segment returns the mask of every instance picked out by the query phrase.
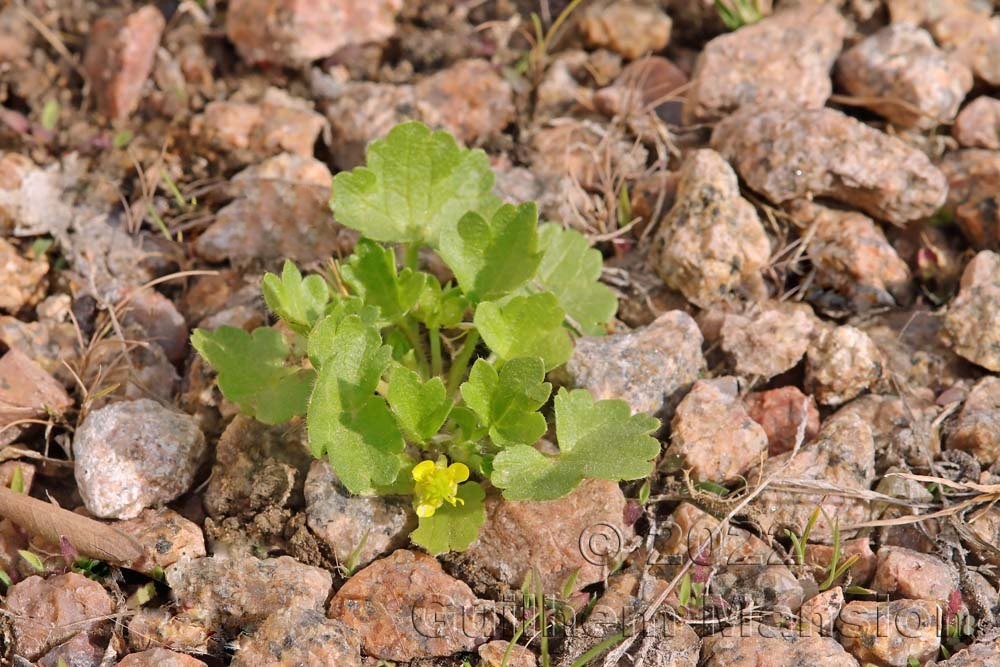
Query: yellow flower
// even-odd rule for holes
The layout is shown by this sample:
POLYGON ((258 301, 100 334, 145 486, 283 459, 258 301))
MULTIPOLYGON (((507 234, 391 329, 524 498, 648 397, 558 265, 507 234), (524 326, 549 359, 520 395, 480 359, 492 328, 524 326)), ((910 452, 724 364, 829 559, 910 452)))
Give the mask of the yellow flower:
POLYGON ((468 467, 461 463, 453 463, 449 466, 446 458, 442 456, 438 461, 425 460, 416 465, 411 472, 415 483, 415 498, 414 503, 417 515, 423 518, 432 516, 443 503, 447 502, 453 506, 465 502, 456 496, 459 483, 466 481, 470 475, 468 467))

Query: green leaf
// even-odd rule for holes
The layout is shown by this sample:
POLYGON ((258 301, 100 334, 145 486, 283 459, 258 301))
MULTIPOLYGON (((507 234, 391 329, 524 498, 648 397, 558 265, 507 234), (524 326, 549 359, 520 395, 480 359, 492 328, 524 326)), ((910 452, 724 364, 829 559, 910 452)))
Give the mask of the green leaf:
POLYGON ((13 583, 8 573, 0 567, 0 582, 6 587, 10 587, 13 583))
POLYGON ((330 293, 326 282, 320 275, 311 275, 303 279, 300 272, 293 262, 286 260, 284 264, 281 277, 271 273, 266 273, 262 282, 263 295, 268 308, 292 328, 300 333, 306 333, 323 314, 326 306, 330 299, 330 293))
POLYGON ((315 374, 312 370, 288 365, 289 348, 280 331, 270 327, 259 327, 251 334, 235 327, 221 326, 213 332, 197 328, 192 335, 192 345, 218 373, 218 385, 226 398, 240 406, 241 410, 264 423, 275 424, 287 421, 295 416, 305 414, 308 398, 315 374))
POLYGON ((44 104, 41 115, 41 124, 43 128, 50 131, 54 130, 59 120, 61 109, 59 102, 53 99, 49 99, 44 104))
POLYGON ((509 204, 502 205, 489 221, 478 213, 471 211, 450 225, 444 225, 441 230, 439 254, 453 271, 458 283, 469 298, 475 302, 497 299, 508 294, 524 284, 534 276, 542 255, 538 252, 537 211, 535 203, 527 203, 516 207, 509 204))
POLYGON ((446 503, 436 510, 432 516, 419 519, 419 526, 410 536, 412 541, 433 555, 437 555, 450 551, 462 551, 469 547, 478 538, 479 530, 485 519, 483 504, 485 493, 481 485, 475 482, 467 482, 459 486, 457 496, 462 502, 453 506, 446 503))
POLYGON ((537 294, 515 297, 505 302, 483 302, 477 307, 474 322, 484 341, 501 359, 508 360, 516 357, 539 356, 544 360, 546 372, 566 362, 572 351, 572 344, 569 334, 563 326, 564 312, 553 294, 544 292, 537 294))
POLYGON ((444 131, 431 132, 427 126, 417 122, 409 122, 395 126, 385 138, 374 142, 368 148, 366 166, 337 174, 333 182, 332 208, 339 223, 357 230, 367 237, 381 242, 420 243, 437 246, 440 227, 451 224, 470 210, 487 215, 497 208, 499 201, 492 193, 494 178, 484 151, 460 148, 452 136, 444 131))
POLYGON ((16 493, 22 494, 25 493, 25 484, 22 469, 20 465, 16 464, 12 473, 9 488, 16 493))
POLYGON ((476 414, 489 431, 490 439, 499 447, 515 444, 534 444, 547 430, 546 419, 538 411, 547 400, 551 391, 551 385, 545 381, 545 369, 542 359, 535 357, 514 358, 503 364, 498 373, 491 364, 481 359, 476 361, 466 382, 461 385, 460 391, 465 402, 476 414))
POLYGON ((379 310, 372 306, 366 306, 360 298, 355 296, 350 296, 341 299, 330 307, 326 315, 315 324, 310 332, 307 342, 307 353, 314 367, 319 367, 328 358, 338 352, 334 346, 336 341, 336 333, 341 323, 349 316, 357 316, 362 323, 376 327, 379 320, 379 310))
POLYGON ((450 285, 444 288, 434 276, 426 273, 426 280, 422 294, 413 311, 414 316, 429 329, 439 329, 453 327, 462 321, 469 304, 459 287, 450 285))
POLYGON ((603 260, 600 252, 589 246, 586 237, 574 230, 564 229, 552 223, 541 226, 539 230, 539 242, 543 255, 535 280, 556 296, 560 305, 586 335, 599 335, 606 332, 603 325, 613 319, 618 307, 617 297, 612 289, 599 281, 602 272, 603 260))
POLYGON ((18 553, 22 558, 35 572, 44 573, 46 569, 44 563, 38 555, 28 550, 18 550, 18 553))
POLYGON ((408 438, 422 444, 438 433, 450 413, 453 403, 447 396, 446 388, 441 378, 435 377, 426 382, 422 382, 419 374, 396 364, 392 369, 389 379, 387 397, 389 405, 396 417, 400 426, 408 438))
POLYGON ((393 415, 384 399, 374 393, 392 354, 389 346, 383 345, 377 329, 354 314, 342 318, 335 327, 316 327, 309 341, 309 348, 331 351, 323 360, 310 400, 307 421, 310 446, 315 456, 327 455, 333 469, 346 488, 353 493, 368 493, 377 485, 384 486, 394 482, 401 466, 400 454, 405 445, 393 415))
POLYGON ((658 420, 644 414, 632 415, 626 402, 619 400, 595 401, 587 390, 568 391, 562 388, 555 398, 556 429, 560 451, 558 456, 547 456, 527 445, 519 445, 502 450, 493 461, 494 471, 490 479, 495 486, 504 489, 504 497, 510 500, 544 500, 558 498, 570 492, 585 478, 597 478, 615 481, 644 478, 651 473, 654 459, 660 451, 659 442, 650 435, 660 426, 658 420))
POLYGON ((341 276, 354 292, 363 299, 365 304, 377 307, 385 324, 397 322, 413 308, 424 291, 427 275, 404 268, 401 272, 397 271, 396 260, 393 251, 367 239, 362 239, 356 244, 354 253, 347 263, 341 266, 341 276))

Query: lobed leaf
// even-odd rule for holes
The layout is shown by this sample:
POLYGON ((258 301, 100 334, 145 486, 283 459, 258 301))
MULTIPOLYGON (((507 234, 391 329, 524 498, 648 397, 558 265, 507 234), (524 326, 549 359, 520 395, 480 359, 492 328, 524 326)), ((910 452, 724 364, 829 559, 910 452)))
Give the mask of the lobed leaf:
POLYGON ((547 427, 545 417, 537 411, 546 403, 551 391, 551 384, 545 382, 545 368, 542 359, 537 357, 514 358, 503 364, 498 372, 491 364, 481 359, 476 361, 466 382, 461 385, 460 391, 466 405, 475 412, 481 422, 488 430, 491 440, 499 447, 522 443, 533 444, 546 433, 547 427))
POLYGON ((504 302, 487 301, 479 304, 474 316, 474 323, 486 344, 504 361, 518 357, 537 356, 543 359, 546 372, 561 365, 568 360, 572 351, 572 343, 568 332, 563 326, 565 314, 554 295, 546 292, 531 295, 514 297, 504 302))
POLYGON ((516 207, 509 204, 502 205, 489 221, 477 212, 470 211, 452 224, 442 225, 439 254, 452 270, 458 283, 472 302, 499 299, 523 285, 534 276, 543 255, 537 251, 538 239, 537 229, 538 223, 537 210, 534 203, 527 203, 516 207))
POLYGON ((492 193, 494 178, 484 151, 461 148, 449 133, 442 131, 433 132, 420 122, 408 122, 395 126, 385 138, 374 142, 368 147, 366 166, 337 174, 334 179, 331 206, 339 223, 357 230, 367 237, 381 242, 421 243, 437 247, 440 227, 452 223, 471 210, 487 216, 498 207, 499 201, 492 193))
POLYGON ((612 320, 618 308, 617 297, 612 289, 599 281, 602 271, 603 261, 600 251, 590 247, 586 238, 578 232, 549 223, 539 227, 539 244, 543 253, 535 281, 545 289, 553 293, 566 313, 580 328, 583 334, 600 335, 606 333, 604 324, 612 320))
POLYGON ((374 393, 389 362, 391 351, 382 341, 377 329, 353 313, 342 318, 335 326, 319 324, 310 337, 309 349, 333 350, 332 354, 324 358, 309 404, 307 422, 310 446, 315 456, 326 455, 340 480, 351 493, 369 493, 376 486, 385 486, 394 482, 400 468, 404 442, 394 417, 385 400, 374 393))
POLYGON ((240 406, 242 411, 267 424, 281 423, 306 412, 308 398, 315 376, 314 371, 289 364, 289 348, 281 333, 272 327, 259 327, 251 334, 239 328, 224 326, 212 331, 197 328, 192 335, 192 344, 218 374, 218 385, 225 398, 240 406))
POLYGON ((269 309, 296 331, 305 334, 323 314, 326 306, 330 299, 330 293, 326 282, 320 275, 310 275, 304 279, 293 262, 286 260, 280 277, 271 273, 266 273, 262 282, 262 290, 265 302, 269 309))
POLYGON ((433 555, 437 555, 450 551, 461 551, 466 549, 477 539, 480 527, 485 522, 485 511, 483 505, 485 492, 480 484, 473 482, 468 482, 459 486, 457 496, 461 502, 453 506, 447 503, 438 508, 431 517, 420 517, 418 527, 410 536, 412 541, 433 555))
POLYGON ((342 277, 356 295, 362 298, 366 305, 377 307, 384 324, 397 322, 414 307, 424 291, 427 275, 404 268, 401 272, 397 270, 395 255, 392 250, 367 239, 361 239, 355 246, 354 254, 340 269, 342 277))
POLYGON ((441 378, 435 377, 423 383, 419 374, 396 364, 389 375, 387 397, 388 403, 405 435, 417 443, 424 443, 438 433, 450 414, 453 403, 447 396, 447 391, 441 378))
POLYGON ((587 390, 568 391, 562 388, 555 398, 555 419, 560 455, 548 457, 529 445, 517 445, 501 451, 493 460, 492 484, 503 489, 504 497, 510 500, 543 500, 559 498, 569 493, 585 478, 597 478, 618 481, 644 478, 652 471, 653 461, 660 451, 659 442, 651 435, 660 425, 655 418, 642 414, 632 415, 626 402, 619 400, 595 400, 587 390))

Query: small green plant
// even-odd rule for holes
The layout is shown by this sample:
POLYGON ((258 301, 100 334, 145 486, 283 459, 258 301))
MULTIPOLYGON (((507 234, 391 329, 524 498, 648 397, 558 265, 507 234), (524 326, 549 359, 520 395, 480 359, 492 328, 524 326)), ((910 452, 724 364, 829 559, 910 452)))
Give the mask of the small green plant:
MULTIPOLYGON (((824 591, 830 588, 859 560, 859 556, 853 555, 842 562, 842 543, 838 520, 834 520, 832 527, 833 552, 830 563, 825 570, 826 576, 822 582, 818 582, 819 591, 824 591)), ((800 567, 805 565, 806 559, 806 547, 810 535, 820 516, 823 509, 817 506, 811 514, 801 535, 797 535, 790 530, 785 530, 786 536, 791 540, 796 562, 800 567)))
POLYGON ((420 523, 410 538, 432 553, 464 549, 477 538, 487 480, 510 500, 553 499, 569 493, 586 477, 628 481, 648 476, 659 450, 656 418, 633 414, 623 400, 595 400, 587 390, 560 390, 552 400, 546 373, 564 364, 571 354, 573 334, 602 334, 618 307, 613 291, 599 282, 602 259, 581 234, 550 224, 539 226, 535 204, 503 205, 492 193, 494 178, 483 151, 461 149, 449 134, 406 122, 369 147, 366 165, 335 176, 331 204, 337 221, 362 233, 351 257, 331 264, 328 273, 303 276, 295 265, 286 261, 281 275, 266 274, 262 285, 265 301, 280 323, 249 332, 230 327, 193 332, 193 345, 217 372, 220 391, 246 413, 271 425, 304 416, 313 455, 327 458, 342 484, 354 494, 410 494, 420 523), (419 266, 420 251, 436 253, 455 279, 444 283, 419 266), (533 446, 548 432, 551 415, 560 453, 546 455, 533 446))
POLYGON ((715 0, 716 9, 725 26, 730 30, 735 30, 761 20, 762 16, 757 0, 715 0))

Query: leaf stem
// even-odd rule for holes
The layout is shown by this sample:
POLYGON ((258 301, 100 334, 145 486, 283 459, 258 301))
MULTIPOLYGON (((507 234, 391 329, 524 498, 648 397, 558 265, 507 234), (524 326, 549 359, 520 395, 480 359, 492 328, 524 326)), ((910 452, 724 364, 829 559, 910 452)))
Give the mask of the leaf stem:
POLYGON ((441 343, 440 332, 439 328, 430 328, 429 333, 431 356, 431 374, 433 378, 442 375, 442 366, 441 343))
POLYGON ((405 245, 405 253, 404 266, 414 271, 418 271, 419 257, 419 245, 416 241, 405 245))
POLYGON ((428 376, 429 368, 428 359, 419 336, 411 321, 407 316, 398 321, 399 328, 413 348, 420 371, 425 380, 430 376, 428 376))
POLYGON ((447 392, 449 396, 454 396, 461 382, 468 367, 469 362, 479 341, 480 335, 476 329, 471 329, 458 353, 453 357, 451 366, 448 373, 447 392))

